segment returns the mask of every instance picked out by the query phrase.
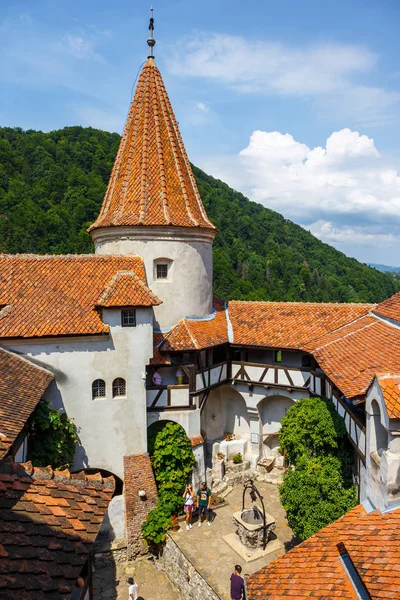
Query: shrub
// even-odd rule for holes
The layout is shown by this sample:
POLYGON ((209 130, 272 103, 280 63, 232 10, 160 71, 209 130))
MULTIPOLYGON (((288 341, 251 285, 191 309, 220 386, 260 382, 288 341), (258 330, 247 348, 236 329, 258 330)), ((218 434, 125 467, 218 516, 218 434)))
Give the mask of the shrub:
POLYGON ((294 470, 289 470, 284 479, 284 483, 280 487, 280 495, 281 501, 286 511, 289 524, 293 531, 300 539, 304 540, 343 515, 357 504, 357 496, 354 485, 347 486, 342 473, 342 464, 338 458, 330 456, 307 459, 294 470))
POLYGON ((291 407, 282 422, 282 427, 279 435, 281 448, 287 455, 290 462, 295 468, 287 471, 280 489, 280 498, 285 509, 290 527, 301 539, 305 539, 341 516, 356 505, 357 499, 356 489, 352 484, 352 470, 353 452, 347 437, 344 421, 337 413, 331 401, 319 398, 307 398, 298 401, 291 407))
POLYGON ((77 440, 76 427, 74 423, 68 418, 66 414, 58 410, 51 408, 49 402, 41 400, 34 411, 32 419, 32 432, 29 437, 28 446, 28 459, 36 466, 46 466, 50 465, 55 469, 62 469, 69 468, 73 462, 77 440))
POLYGON ((168 422, 163 428, 149 437, 149 449, 158 489, 158 500, 157 507, 149 513, 147 520, 142 525, 142 535, 148 543, 159 544, 164 541, 166 531, 172 526, 172 515, 183 511, 183 503, 182 492, 186 483, 190 477, 195 460, 193 454, 191 443, 183 428, 177 423, 168 422))
POLYGON ((347 446, 347 434, 344 421, 336 411, 331 401, 323 398, 307 398, 298 401, 289 409, 286 416, 282 419, 279 439, 281 448, 287 455, 291 464, 296 465, 298 460, 306 456, 310 458, 323 455, 328 455, 333 452, 343 449, 347 446))

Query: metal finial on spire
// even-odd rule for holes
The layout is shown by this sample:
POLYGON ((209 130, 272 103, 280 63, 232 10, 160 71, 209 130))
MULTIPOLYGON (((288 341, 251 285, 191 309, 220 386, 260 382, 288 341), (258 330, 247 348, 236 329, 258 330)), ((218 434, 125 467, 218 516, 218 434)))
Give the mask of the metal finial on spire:
POLYGON ((153 39, 154 23, 153 12, 153 8, 151 5, 150 13, 151 11, 149 26, 150 33, 150 37, 148 38, 147 43, 150 48, 150 53, 148 57, 149 58, 153 58, 153 47, 155 46, 156 42, 154 38, 153 39))

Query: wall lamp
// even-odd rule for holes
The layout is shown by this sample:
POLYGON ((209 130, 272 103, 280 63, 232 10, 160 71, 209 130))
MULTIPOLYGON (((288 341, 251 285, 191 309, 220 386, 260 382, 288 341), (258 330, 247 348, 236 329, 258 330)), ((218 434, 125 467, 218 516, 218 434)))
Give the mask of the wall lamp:
POLYGON ((146 492, 144 490, 140 490, 138 493, 139 497, 142 501, 146 500, 146 492))

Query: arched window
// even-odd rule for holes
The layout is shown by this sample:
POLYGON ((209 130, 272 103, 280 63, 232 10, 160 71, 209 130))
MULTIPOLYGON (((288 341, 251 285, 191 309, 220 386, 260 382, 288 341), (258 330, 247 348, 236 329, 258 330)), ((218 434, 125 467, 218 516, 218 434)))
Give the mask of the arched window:
POLYGON ((92 384, 92 399, 100 398, 104 398, 106 395, 106 386, 105 381, 101 379, 96 379, 92 384))
POLYGON ((112 388, 113 394, 113 398, 120 396, 125 396, 126 394, 126 383, 124 379, 122 378, 117 378, 113 381, 112 388))

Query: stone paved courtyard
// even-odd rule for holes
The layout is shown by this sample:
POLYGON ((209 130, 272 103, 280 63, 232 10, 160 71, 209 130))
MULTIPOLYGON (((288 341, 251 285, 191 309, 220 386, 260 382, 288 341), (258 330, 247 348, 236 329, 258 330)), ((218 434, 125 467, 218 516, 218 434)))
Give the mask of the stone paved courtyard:
POLYGON ((151 561, 147 560, 142 560, 132 563, 128 563, 122 562, 115 565, 104 565, 94 573, 94 600, 126 600, 128 596, 128 585, 125 580, 132 575, 139 586, 139 596, 140 600, 154 600, 162 597, 162 600, 183 600, 178 590, 171 584, 166 575, 155 568, 151 561))
MULTIPOLYGON (((197 522, 193 522, 193 528, 187 533, 184 522, 179 532, 171 532, 171 536, 203 577, 223 600, 230 600, 229 581, 233 566, 238 563, 242 565, 244 574, 252 574, 275 559, 294 545, 295 541, 292 532, 287 523, 284 510, 279 501, 278 487, 272 484, 257 482, 256 484, 264 500, 266 512, 275 517, 277 522, 275 533, 284 546, 282 550, 272 553, 263 558, 247 563, 222 539, 225 535, 235 532, 235 526, 232 520, 232 514, 242 509, 242 500, 243 486, 239 483, 226 498, 227 504, 215 511, 211 528, 204 524, 199 529, 197 522)), ((198 518, 194 516, 194 521, 198 518)))

